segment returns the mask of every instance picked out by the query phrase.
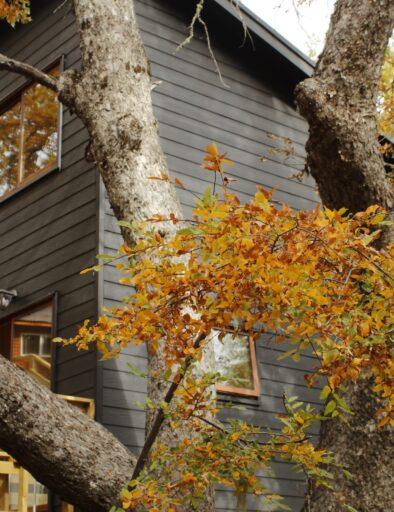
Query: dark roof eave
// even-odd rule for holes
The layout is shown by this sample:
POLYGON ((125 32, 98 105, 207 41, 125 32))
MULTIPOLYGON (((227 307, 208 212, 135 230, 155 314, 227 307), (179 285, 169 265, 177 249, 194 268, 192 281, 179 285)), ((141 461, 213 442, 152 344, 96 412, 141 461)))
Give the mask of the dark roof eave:
POLYGON ((313 73, 315 62, 289 42, 254 13, 240 2, 239 5, 242 15, 242 20, 240 20, 240 14, 235 6, 228 0, 214 0, 217 4, 239 20, 245 23, 249 31, 254 34, 268 44, 302 72, 307 76, 311 76, 313 73))

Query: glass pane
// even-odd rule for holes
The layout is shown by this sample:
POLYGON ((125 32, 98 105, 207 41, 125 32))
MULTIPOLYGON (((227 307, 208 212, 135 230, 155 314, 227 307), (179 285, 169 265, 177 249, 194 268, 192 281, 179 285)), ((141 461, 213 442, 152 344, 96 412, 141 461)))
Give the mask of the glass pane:
POLYGON ((32 354, 37 354, 37 356, 40 352, 40 336, 35 334, 22 334, 22 353, 23 355, 32 354))
POLYGON ((14 188, 18 182, 19 154, 20 142, 20 102, 4 113, 0 115, 0 197, 14 188))
POLYGON ((27 496, 28 512, 29 512, 29 508, 33 512, 47 512, 48 508, 48 492, 47 488, 40 483, 35 480, 31 475, 29 475, 28 498, 27 496))
POLYGON ((250 355, 250 348, 248 336, 235 336, 231 333, 227 333, 224 338, 220 341, 218 337, 219 332, 215 331, 213 335, 216 369, 225 380, 220 382, 220 386, 230 386, 239 388, 254 389, 253 377, 253 373, 250 355))
MULTIPOLYGON (((23 472, 23 477, 27 485, 27 493, 25 496, 27 508, 28 512, 48 512, 48 489, 38 482, 27 472, 23 472)), ((20 502, 19 488, 21 484, 20 479, 21 473, 19 472, 16 474, 11 474, 6 477, 8 481, 8 495, 5 501, 3 499, 3 504, 8 505, 4 511, 15 512, 21 511, 23 506, 20 502)), ((14 462, 14 467, 18 467, 15 464, 14 462)), ((0 495, 0 503, 2 497, 0 495)))
POLYGON ((27 178, 38 172, 45 170, 56 164, 57 160, 58 130, 58 102, 55 92, 39 84, 34 84, 25 91, 23 97, 23 179, 27 178))
POLYGON ((51 343, 51 337, 49 336, 42 336, 41 338, 41 342, 40 355, 49 356, 50 356, 50 352, 51 346, 50 341, 51 343))

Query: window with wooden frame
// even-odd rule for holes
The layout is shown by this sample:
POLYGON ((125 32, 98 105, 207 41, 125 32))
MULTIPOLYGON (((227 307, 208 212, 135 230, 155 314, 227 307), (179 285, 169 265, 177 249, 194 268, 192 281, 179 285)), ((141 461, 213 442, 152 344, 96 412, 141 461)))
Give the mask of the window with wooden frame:
MULTIPOLYGON (((35 179, 59 166, 60 144, 60 104, 57 99, 56 93, 43 85, 36 83, 31 83, 4 105, 0 107, 0 199, 4 198, 35 179)), ((59 64, 47 72, 54 76, 59 76, 59 64)))
POLYGON ((52 302, 48 302, 27 310, 12 317, 0 324, 0 353, 11 360, 24 369, 44 386, 50 387, 51 375, 51 340, 53 336, 53 307, 52 302))
POLYGON ((254 340, 249 336, 245 334, 235 334, 230 331, 225 333, 223 338, 219 340, 219 331, 213 331, 213 340, 216 369, 220 374, 223 380, 215 386, 219 393, 258 398, 260 391, 256 354, 254 340))

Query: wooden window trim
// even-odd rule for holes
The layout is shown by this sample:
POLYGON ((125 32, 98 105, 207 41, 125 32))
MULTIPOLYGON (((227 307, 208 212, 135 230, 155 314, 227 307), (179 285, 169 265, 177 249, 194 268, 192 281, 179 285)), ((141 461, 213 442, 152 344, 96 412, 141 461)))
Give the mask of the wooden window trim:
MULTIPOLYGON (((56 162, 47 166, 39 172, 34 174, 26 179, 22 179, 22 158, 19 158, 18 175, 18 181, 21 180, 16 187, 0 196, 0 204, 12 197, 54 171, 61 169, 62 132, 63 116, 63 108, 61 102, 58 100, 57 133, 58 133, 57 148, 57 155, 56 162)), ((21 121, 23 117, 23 97, 25 93, 31 86, 35 84, 34 80, 29 80, 7 97, 0 103, 0 115, 9 110, 20 101, 21 107, 21 121)), ((61 56, 43 69, 46 73, 57 66, 60 74, 64 71, 64 56, 61 56)), ((19 155, 23 152, 24 137, 23 136, 23 123, 21 123, 20 138, 20 148, 19 155)))
MULTIPOLYGON (((253 388, 251 389, 244 388, 233 386, 229 386, 221 384, 216 384, 216 391, 221 394, 232 395, 243 397, 252 398, 258 398, 260 395, 260 382, 259 378, 257 360, 255 342, 251 335, 249 338, 249 351, 251 363, 252 372, 253 388)), ((233 332, 231 330, 227 330, 228 334, 233 332)))
MULTIPOLYGON (((52 327, 52 323, 44 322, 35 322, 19 320, 16 320, 12 322, 12 324, 17 326, 36 327, 50 328, 52 327)), ((49 304, 50 304, 49 300, 48 303, 49 304)))
MULTIPOLYGON (((11 355, 12 342, 13 340, 14 327, 23 327, 27 329, 32 328, 45 328, 50 329, 50 336, 52 337, 56 336, 57 292, 48 295, 39 300, 18 309, 6 316, 0 319, 0 323, 4 325, 9 324, 11 337, 9 341, 10 349, 9 351, 11 355), (19 320, 18 317, 46 307, 47 306, 52 306, 52 322, 47 322, 39 321, 35 322, 30 320, 19 320)), ((51 350, 51 358, 53 357, 54 343, 51 350)), ((33 332, 32 334, 37 334, 33 332)))

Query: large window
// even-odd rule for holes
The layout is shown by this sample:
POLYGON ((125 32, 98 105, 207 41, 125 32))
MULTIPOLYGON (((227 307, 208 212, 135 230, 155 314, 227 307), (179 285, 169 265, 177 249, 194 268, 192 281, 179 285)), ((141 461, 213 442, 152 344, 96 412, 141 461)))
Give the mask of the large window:
MULTIPOLYGON (((31 84, 9 103, 6 108, 0 109, 0 198, 8 195, 21 186, 33 180, 38 176, 49 171, 58 166, 59 140, 59 118, 60 106, 55 92, 37 83, 31 84)), ((55 67, 49 73, 55 76, 59 75, 59 68, 55 67)))
POLYGON ((217 386, 217 390, 222 393, 231 394, 249 397, 259 397, 259 382, 256 357, 254 342, 248 335, 235 335, 231 332, 226 333, 224 337, 220 340, 218 331, 213 331, 213 338, 216 368, 223 379, 217 386))

